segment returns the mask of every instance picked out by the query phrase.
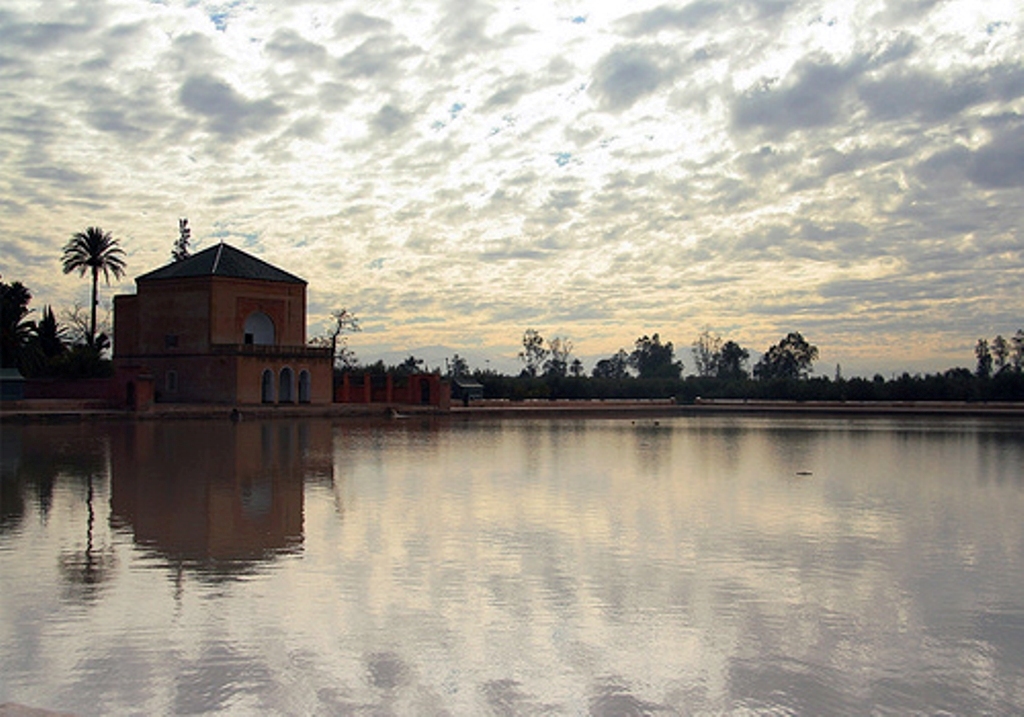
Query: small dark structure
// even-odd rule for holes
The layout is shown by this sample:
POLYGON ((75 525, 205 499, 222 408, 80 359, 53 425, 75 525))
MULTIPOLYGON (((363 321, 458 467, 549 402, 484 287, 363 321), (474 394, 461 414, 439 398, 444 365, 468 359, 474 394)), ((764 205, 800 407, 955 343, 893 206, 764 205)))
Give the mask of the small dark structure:
POLYGON ((25 379, 18 370, 17 368, 4 368, 0 370, 0 400, 7 401, 18 401, 25 399, 25 379))
POLYGON ((460 401, 465 405, 468 405, 470 401, 482 400, 484 396, 484 389, 483 385, 472 379, 467 377, 457 377, 452 379, 451 386, 451 395, 453 400, 460 401))

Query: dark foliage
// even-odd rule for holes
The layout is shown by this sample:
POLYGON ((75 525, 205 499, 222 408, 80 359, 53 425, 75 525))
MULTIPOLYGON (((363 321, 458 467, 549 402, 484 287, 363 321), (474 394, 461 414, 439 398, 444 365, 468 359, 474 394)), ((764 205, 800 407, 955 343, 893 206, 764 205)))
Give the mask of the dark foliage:
POLYGON ((636 340, 634 351, 629 355, 628 364, 636 370, 640 379, 677 379, 680 375, 683 368, 683 362, 674 360, 674 344, 670 341, 663 344, 657 332, 651 336, 644 335, 636 340))
POLYGON ((957 368, 938 374, 906 374, 886 380, 880 376, 873 378, 831 379, 825 376, 807 379, 779 378, 756 380, 748 378, 722 379, 714 377, 661 378, 551 377, 507 376, 490 372, 476 372, 473 377, 483 385, 485 397, 516 401, 534 399, 673 399, 680 404, 692 403, 698 398, 812 401, 1024 401, 1024 372, 1005 371, 987 379, 978 378, 969 369, 957 368))
POLYGON ((32 348, 36 330, 35 324, 27 318, 31 310, 27 307, 31 300, 31 292, 20 281, 9 284, 0 282, 0 359, 4 368, 18 368, 24 373, 28 372, 33 361, 32 348))

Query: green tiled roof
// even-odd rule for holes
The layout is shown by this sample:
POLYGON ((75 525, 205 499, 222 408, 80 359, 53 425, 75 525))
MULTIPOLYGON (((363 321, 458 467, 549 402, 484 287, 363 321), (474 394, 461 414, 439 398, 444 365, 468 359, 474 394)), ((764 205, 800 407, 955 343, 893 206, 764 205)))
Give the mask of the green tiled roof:
POLYGON ((221 243, 199 252, 182 261, 174 262, 136 278, 136 281, 188 278, 206 276, 214 276, 269 281, 307 284, 305 280, 282 270, 227 244, 221 243))

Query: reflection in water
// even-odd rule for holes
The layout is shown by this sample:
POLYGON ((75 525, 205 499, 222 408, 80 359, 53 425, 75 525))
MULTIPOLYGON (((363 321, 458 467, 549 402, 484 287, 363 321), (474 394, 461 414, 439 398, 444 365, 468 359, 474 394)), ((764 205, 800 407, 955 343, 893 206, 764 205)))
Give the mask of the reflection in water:
MULTIPOLYGON (((121 425, 111 433, 111 497, 112 521, 131 530, 137 543, 151 549, 173 563, 195 566, 211 577, 239 572, 276 554, 301 548, 303 523, 303 478, 310 456, 310 429, 307 423, 240 422, 204 422, 183 421, 166 424, 151 422, 121 425)), ((329 442, 329 427, 320 423, 311 440, 329 442)))
POLYGON ((102 437, 91 425, 84 423, 51 425, 4 425, 0 431, 0 533, 18 529, 27 511, 35 507, 45 520, 51 509, 54 486, 58 476, 64 476, 84 487, 91 477, 102 474, 106 466, 105 445, 102 437))
POLYGON ((655 715, 671 715, 679 713, 669 706, 651 703, 640 699, 631 693, 628 687, 615 680, 607 680, 595 685, 595 694, 590 701, 589 708, 589 714, 593 717, 645 717, 655 715))
POLYGON ((4 436, 4 521, 0 536, 0 699, 88 713, 173 713, 592 715, 934 713, 1016 713, 1024 706, 1024 522, 1024 437, 1016 424, 995 421, 838 419, 818 420, 715 417, 658 421, 578 420, 342 422, 189 422, 27 427, 4 436), (83 448, 79 463, 41 447, 49 443, 83 448), (70 580, 62 555, 78 558, 70 580))
POLYGON ((85 550, 63 551, 60 557, 60 569, 67 583, 65 597, 72 602, 88 602, 96 599, 100 589, 111 575, 115 562, 114 553, 109 546, 94 546, 94 531, 96 519, 94 482, 96 477, 91 469, 86 474, 86 501, 87 512, 85 550))
POLYGON ((97 545, 94 539, 96 516, 95 482, 105 475, 107 444, 104 436, 87 424, 72 423, 52 426, 26 425, 4 426, 0 434, 0 534, 21 530, 27 512, 35 508, 43 521, 48 520, 52 509, 54 489, 59 478, 68 481, 70 489, 84 500, 87 516, 82 537, 63 547, 58 558, 59 569, 64 582, 62 594, 69 602, 86 602, 95 600, 111 573, 115 558, 108 546, 97 545))

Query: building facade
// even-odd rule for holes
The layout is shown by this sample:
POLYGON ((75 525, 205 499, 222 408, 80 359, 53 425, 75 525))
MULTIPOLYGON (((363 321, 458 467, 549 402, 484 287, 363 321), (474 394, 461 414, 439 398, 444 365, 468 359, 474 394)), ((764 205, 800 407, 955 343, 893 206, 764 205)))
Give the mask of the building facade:
POLYGON ((161 402, 244 404, 323 404, 332 402, 332 350, 306 345, 306 281, 227 244, 220 243, 181 261, 172 263, 136 278, 137 294, 114 296, 114 365, 124 376, 141 370, 152 376, 155 400, 161 402))

